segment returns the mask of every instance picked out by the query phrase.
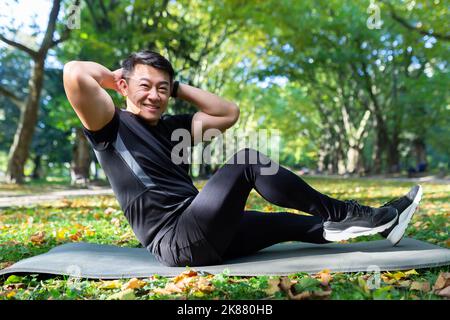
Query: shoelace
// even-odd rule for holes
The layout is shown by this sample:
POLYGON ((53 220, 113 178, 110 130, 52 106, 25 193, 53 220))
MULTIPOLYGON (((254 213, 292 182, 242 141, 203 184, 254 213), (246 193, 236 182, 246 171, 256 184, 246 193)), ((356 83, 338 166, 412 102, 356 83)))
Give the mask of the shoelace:
POLYGON ((353 199, 352 199, 344 201, 349 205, 349 210, 351 210, 353 216, 355 215, 361 217, 367 215, 371 215, 372 211, 372 209, 368 206, 362 205, 355 200, 353 199))

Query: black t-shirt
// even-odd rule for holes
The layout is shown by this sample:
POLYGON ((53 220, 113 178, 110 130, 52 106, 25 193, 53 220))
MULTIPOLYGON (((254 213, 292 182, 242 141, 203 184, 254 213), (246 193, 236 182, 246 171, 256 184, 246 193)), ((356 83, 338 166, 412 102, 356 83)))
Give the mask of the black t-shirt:
POLYGON ((116 107, 113 119, 99 131, 91 131, 83 126, 83 131, 94 151, 108 179, 122 209, 135 234, 142 245, 150 250, 165 233, 171 229, 176 218, 192 201, 199 192, 194 185, 188 173, 189 163, 176 164, 171 157, 172 150, 181 150, 173 153, 180 157, 186 156, 186 149, 193 146, 192 141, 182 137, 175 141, 171 140, 172 132, 176 129, 186 129, 185 133, 191 134, 191 126, 193 114, 172 115, 164 114, 155 126, 151 126, 141 118, 128 111, 120 109, 116 107))

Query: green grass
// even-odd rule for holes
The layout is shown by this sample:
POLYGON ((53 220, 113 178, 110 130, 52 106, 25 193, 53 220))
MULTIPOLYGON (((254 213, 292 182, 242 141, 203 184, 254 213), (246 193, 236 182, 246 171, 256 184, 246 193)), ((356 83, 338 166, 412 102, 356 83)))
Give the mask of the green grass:
MULTIPOLYGON (((76 198, 25 207, 14 207, 0 211, 0 268, 4 268, 17 261, 45 252, 58 245, 69 242, 80 241, 131 247, 140 247, 117 202, 113 196, 94 197, 76 198)), ((431 290, 412 290, 409 284, 415 282, 432 286, 441 272, 449 272, 449 266, 444 267, 416 270, 418 274, 391 273, 402 279, 394 281, 389 273, 382 273, 379 287, 372 289, 367 287, 367 282, 375 276, 370 273, 331 273, 332 280, 326 286, 316 279, 321 275, 308 275, 303 273, 291 274, 282 281, 289 279, 291 288, 291 299, 294 295, 311 293, 310 299, 442 299, 431 290)), ((191 284, 178 293, 166 289, 176 280, 156 275, 142 280, 140 287, 127 292, 135 299, 289 299, 288 290, 273 289, 273 283, 279 281, 279 277, 262 276, 258 277, 239 277, 229 276, 225 270, 219 275, 203 275, 193 274, 179 278, 192 280, 191 284), (204 280, 203 286, 195 284, 204 280)), ((16 276, 0 279, 0 299, 107 299, 115 294, 124 294, 122 286, 130 279, 116 280, 111 287, 106 288, 103 281, 83 279, 74 280, 64 276, 45 277, 34 275, 16 276)), ((407 236, 448 248, 449 242, 450 185, 423 183, 424 194, 419 211, 415 215, 406 232, 407 236)), ((379 180, 306 178, 307 182, 320 191, 333 197, 341 199, 355 199, 365 204, 378 206, 394 197, 402 196, 413 184, 379 180)), ((268 203, 252 190, 246 208, 271 212, 278 211, 298 211, 282 208, 268 203)), ((47 191, 56 187, 64 187, 64 184, 34 184, 15 190, 24 194, 39 190, 47 191)), ((383 239, 378 235, 353 239, 351 242, 383 239)), ((196 185, 200 190, 206 181, 197 181, 196 185)), ((7 187, 0 185, 0 192, 7 187)))

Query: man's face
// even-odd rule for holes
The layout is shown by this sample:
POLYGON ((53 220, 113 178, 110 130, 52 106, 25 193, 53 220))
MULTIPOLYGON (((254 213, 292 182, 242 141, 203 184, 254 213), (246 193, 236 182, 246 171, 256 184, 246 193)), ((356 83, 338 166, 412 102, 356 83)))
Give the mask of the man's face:
POLYGON ((148 65, 137 64, 126 83, 122 81, 123 94, 127 97, 127 110, 139 116, 145 120, 151 125, 156 125, 162 115, 166 110, 170 96, 171 87, 169 74, 166 72, 148 65))

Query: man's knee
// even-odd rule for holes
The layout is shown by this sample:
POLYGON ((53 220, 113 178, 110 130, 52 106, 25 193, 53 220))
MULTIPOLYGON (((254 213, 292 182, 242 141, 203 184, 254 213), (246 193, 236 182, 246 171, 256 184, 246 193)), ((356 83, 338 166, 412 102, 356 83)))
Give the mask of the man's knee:
POLYGON ((261 175, 273 175, 277 173, 279 169, 279 165, 276 161, 272 161, 267 155, 255 149, 246 147, 238 151, 232 159, 236 164, 257 164, 262 165, 260 170, 261 175))
POLYGON ((262 158, 262 154, 257 150, 250 148, 246 147, 246 148, 241 149, 237 152, 233 158, 235 162, 233 163, 238 164, 255 164, 259 163, 261 158, 262 158))

